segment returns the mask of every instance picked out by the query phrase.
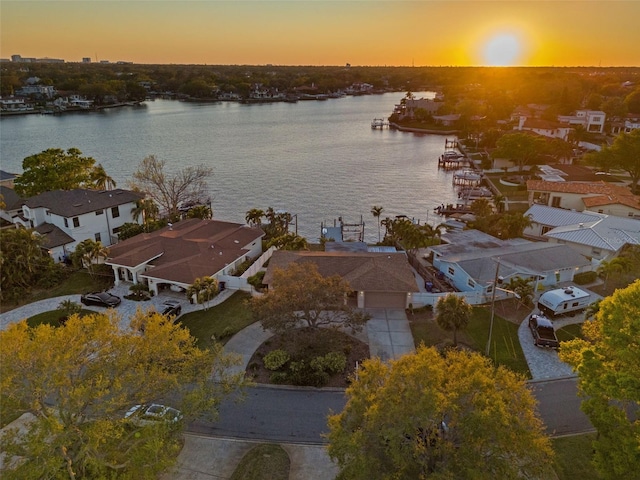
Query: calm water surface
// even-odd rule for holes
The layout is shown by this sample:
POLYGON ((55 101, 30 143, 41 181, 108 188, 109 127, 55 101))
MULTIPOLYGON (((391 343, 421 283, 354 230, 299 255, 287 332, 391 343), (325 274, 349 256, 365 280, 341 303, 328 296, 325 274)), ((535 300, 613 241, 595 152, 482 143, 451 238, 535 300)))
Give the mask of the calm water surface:
POLYGON ((376 219, 369 213, 373 204, 384 207, 382 218, 402 214, 432 223, 437 220, 432 209, 442 203, 455 203, 457 195, 452 186, 452 173, 437 169, 437 159, 444 149, 445 136, 421 135, 390 130, 371 130, 370 123, 373 118, 386 118, 402 97, 402 93, 383 94, 317 101, 247 105, 229 102, 210 104, 197 104, 157 99, 139 107, 127 107, 96 113, 82 113, 57 116, 31 115, 0 119, 0 158, 2 169, 20 174, 23 158, 50 148, 77 148, 103 165, 120 187, 124 188, 141 159, 152 154, 165 161, 167 170, 176 170, 189 165, 207 164, 214 169, 210 190, 215 218, 243 223, 246 210, 271 206, 297 215, 299 233, 312 241, 318 241, 321 222, 330 223, 340 215, 347 221, 358 221, 363 215, 367 241, 377 241, 376 219))

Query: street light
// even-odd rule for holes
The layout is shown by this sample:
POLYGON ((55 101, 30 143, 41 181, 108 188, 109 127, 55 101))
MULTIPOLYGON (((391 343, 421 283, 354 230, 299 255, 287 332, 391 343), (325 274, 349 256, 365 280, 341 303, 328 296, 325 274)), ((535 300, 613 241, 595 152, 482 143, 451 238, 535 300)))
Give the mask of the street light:
POLYGON ((492 332, 495 314, 495 302, 496 290, 500 290, 508 293, 512 293, 517 299, 521 298, 520 295, 513 291, 506 289, 497 287, 497 284, 501 284, 504 278, 499 276, 500 263, 500 259, 498 256, 497 261, 495 276, 492 286, 491 313, 489 334, 486 349, 485 355, 489 357, 492 336, 492 332))

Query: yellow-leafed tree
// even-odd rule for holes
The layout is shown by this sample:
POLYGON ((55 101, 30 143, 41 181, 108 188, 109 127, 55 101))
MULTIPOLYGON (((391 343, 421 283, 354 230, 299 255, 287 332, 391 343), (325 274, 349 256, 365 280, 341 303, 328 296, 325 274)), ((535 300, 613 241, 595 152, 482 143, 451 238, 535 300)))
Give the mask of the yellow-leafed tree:
POLYGON ((119 478, 154 479, 175 460, 180 447, 179 437, 184 422, 154 422, 150 425, 135 423, 123 418, 128 409, 137 404, 165 403, 180 410, 186 421, 205 414, 214 419, 222 397, 245 384, 244 376, 227 373, 236 360, 223 354, 218 346, 209 351, 197 348, 189 332, 159 314, 139 311, 136 315, 145 319, 144 333, 133 327, 143 319, 134 317, 131 330, 121 331, 116 313, 92 314, 81 318, 73 314, 62 327, 42 325, 32 328, 24 321, 12 325, 0 334, 0 348, 2 415, 11 415, 14 411, 31 413, 25 432, 10 430, 2 436, 0 448, 5 454, 3 478, 65 478, 76 479, 119 478))
POLYGON ((443 356, 435 349, 422 346, 416 352, 386 363, 377 358, 365 361, 358 375, 346 392, 348 400, 343 412, 329 418, 329 453, 341 468, 338 479, 456 479, 460 478, 497 479, 548 478, 552 454, 549 439, 544 435, 542 422, 535 414, 535 399, 526 386, 525 379, 503 367, 495 368, 489 360, 478 354, 452 350, 443 356))

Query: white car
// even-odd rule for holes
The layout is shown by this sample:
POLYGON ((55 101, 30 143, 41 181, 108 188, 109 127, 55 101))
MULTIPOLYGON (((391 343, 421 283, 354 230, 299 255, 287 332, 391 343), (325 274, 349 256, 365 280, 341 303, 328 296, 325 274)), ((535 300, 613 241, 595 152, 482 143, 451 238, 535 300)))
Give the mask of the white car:
POLYGON ((155 423, 159 421, 165 421, 171 423, 176 423, 182 420, 183 416, 179 410, 160 404, 145 404, 141 405, 136 405, 129 409, 125 415, 125 419, 129 420, 133 423, 139 425, 147 425, 155 423))

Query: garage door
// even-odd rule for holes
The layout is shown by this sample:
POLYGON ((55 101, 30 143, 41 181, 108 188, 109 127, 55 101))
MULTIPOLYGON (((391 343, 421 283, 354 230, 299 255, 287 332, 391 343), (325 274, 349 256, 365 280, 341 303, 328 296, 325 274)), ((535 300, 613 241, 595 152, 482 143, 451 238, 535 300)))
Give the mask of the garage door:
POLYGON ((406 309, 406 301, 407 295, 403 292, 399 293, 391 292, 365 292, 365 308, 395 308, 406 309))

